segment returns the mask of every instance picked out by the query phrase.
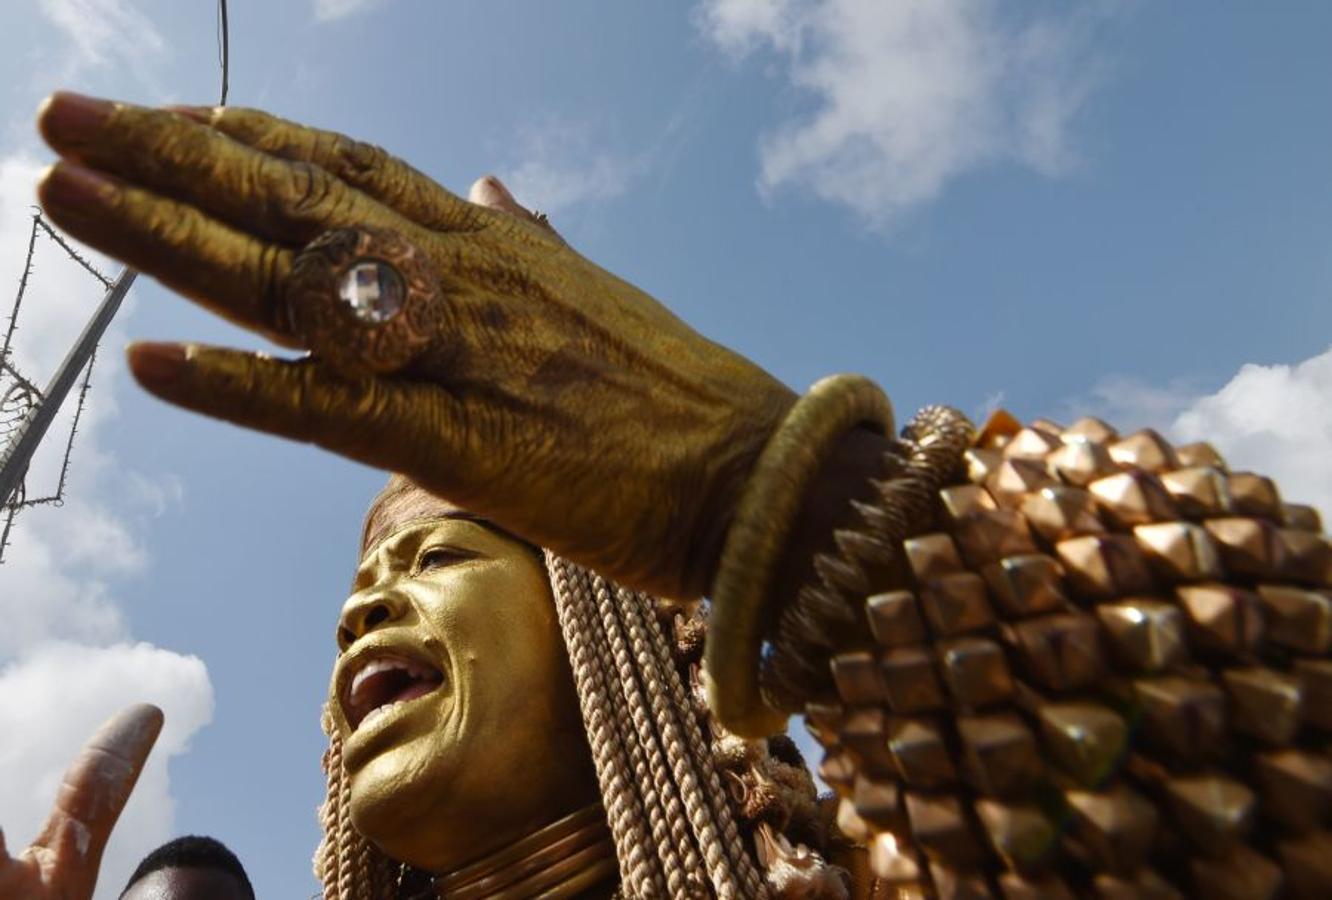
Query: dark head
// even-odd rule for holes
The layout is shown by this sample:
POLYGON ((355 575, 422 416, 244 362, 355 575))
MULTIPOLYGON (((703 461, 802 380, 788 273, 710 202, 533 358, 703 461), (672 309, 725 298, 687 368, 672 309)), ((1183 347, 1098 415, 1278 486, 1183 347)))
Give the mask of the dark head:
POLYGON ((256 900, 253 888, 239 860, 227 847, 213 838, 198 836, 184 836, 162 845, 143 859, 133 874, 121 895, 121 900, 256 900))

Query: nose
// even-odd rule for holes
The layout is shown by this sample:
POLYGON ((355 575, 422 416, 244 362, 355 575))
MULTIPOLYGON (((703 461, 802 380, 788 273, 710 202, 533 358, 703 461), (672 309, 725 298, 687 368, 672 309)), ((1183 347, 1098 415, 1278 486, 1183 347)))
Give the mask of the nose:
POLYGON ((340 616, 337 637, 339 649, 344 651, 354 642, 377 628, 401 618, 408 607, 407 600, 396 591, 377 588, 360 591, 352 595, 344 605, 340 616))

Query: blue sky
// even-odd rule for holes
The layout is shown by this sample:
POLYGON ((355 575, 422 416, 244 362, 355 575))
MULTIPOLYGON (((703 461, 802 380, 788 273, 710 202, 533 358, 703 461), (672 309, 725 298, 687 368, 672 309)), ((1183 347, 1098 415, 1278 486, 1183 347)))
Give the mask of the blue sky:
MULTIPOLYGON (((923 403, 948 402, 978 416, 998 402, 1024 416, 1102 412, 1128 428, 1151 423, 1182 437, 1212 435, 1236 463, 1279 475, 1288 496, 1332 507, 1332 302, 1332 54, 1332 6, 1315 2, 1281 4, 1124 2, 1014 4, 987 0, 694 0, 690 3, 349 0, 231 2, 231 101, 378 142, 458 191, 493 170, 591 258, 650 291, 705 334, 750 356, 798 389, 830 371, 862 371, 883 383, 903 417, 923 403)), ((157 835, 190 830, 216 834, 238 851, 263 896, 308 896, 320 781, 318 713, 334 648, 333 625, 353 568, 361 513, 383 475, 315 452, 171 411, 131 387, 116 356, 125 336, 256 343, 144 281, 109 340, 66 509, 25 514, 0 576, 0 735, 0 820, 13 847, 30 837, 54 775, 90 725, 133 698, 158 699, 174 723, 130 830, 109 858, 104 894, 157 835)), ((38 99, 60 86, 147 103, 214 102, 218 89, 214 4, 205 0, 43 0, 5 10, 0 67, 0 291, 16 281, 32 181, 46 158, 30 127, 38 99)), ((98 292, 52 254, 39 267, 22 354, 31 371, 49 371, 98 292)))

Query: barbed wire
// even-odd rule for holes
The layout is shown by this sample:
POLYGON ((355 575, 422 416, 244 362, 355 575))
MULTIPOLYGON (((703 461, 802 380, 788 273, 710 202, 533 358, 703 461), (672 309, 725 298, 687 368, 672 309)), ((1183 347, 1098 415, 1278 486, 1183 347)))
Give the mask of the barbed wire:
MULTIPOLYGON (((20 371, 14 358, 14 339, 24 298, 32 276, 38 236, 43 234, 62 250, 67 257, 100 282, 106 289, 113 282, 49 226, 39 210, 34 210, 27 251, 0 352, 0 446, 7 446, 17 435, 33 410, 46 401, 43 391, 20 371)), ((61 506, 64 502, 74 442, 87 401, 96 355, 94 350, 83 370, 70 426, 66 439, 57 482, 52 491, 29 499, 26 473, 17 490, 5 501, 0 513, 4 518, 0 529, 0 564, 4 563, 4 553, 9 544, 16 517, 21 510, 42 505, 61 506)))

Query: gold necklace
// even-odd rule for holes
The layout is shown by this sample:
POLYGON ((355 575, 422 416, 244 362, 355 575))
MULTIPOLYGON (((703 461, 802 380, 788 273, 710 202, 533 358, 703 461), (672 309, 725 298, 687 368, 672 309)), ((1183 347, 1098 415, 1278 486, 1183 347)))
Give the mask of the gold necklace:
POLYGON ((518 900, 522 898, 540 898, 544 900, 566 900, 612 879, 619 873, 614 846, 601 804, 594 804, 554 822, 494 853, 463 868, 435 877, 430 892, 433 896, 450 900, 518 900))

